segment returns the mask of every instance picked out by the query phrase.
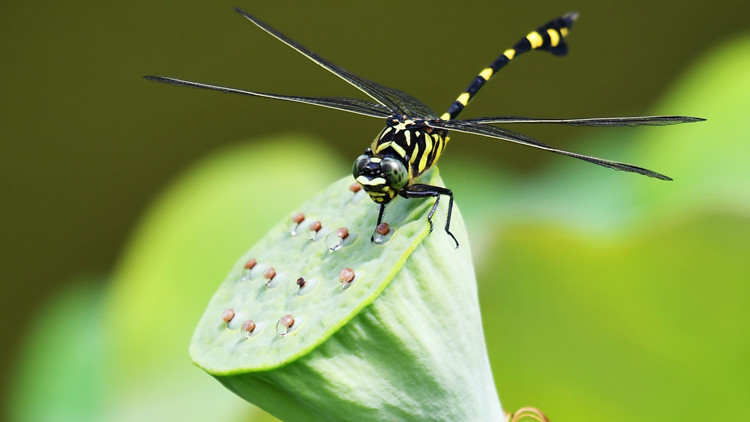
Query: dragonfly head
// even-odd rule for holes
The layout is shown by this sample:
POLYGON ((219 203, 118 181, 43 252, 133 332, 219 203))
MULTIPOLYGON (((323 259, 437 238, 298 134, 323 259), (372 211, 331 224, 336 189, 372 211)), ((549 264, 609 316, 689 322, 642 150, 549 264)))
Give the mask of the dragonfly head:
POLYGON ((408 172, 402 161, 396 158, 388 156, 375 156, 369 147, 365 152, 356 159, 353 166, 353 175, 356 180, 376 203, 384 204, 389 202, 407 185, 409 177, 408 172))

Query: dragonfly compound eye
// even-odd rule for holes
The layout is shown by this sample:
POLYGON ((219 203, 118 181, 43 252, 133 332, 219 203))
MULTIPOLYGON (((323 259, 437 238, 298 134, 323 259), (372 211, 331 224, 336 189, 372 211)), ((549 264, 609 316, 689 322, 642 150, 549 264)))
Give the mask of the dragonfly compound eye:
POLYGON ((397 159, 390 157, 384 157, 381 162, 381 168, 389 186, 395 189, 401 189, 407 184, 409 176, 407 171, 402 162, 397 159))
POLYGON ((364 170, 367 166, 371 160, 369 156, 362 154, 354 161, 352 172, 355 179, 362 174, 364 170))

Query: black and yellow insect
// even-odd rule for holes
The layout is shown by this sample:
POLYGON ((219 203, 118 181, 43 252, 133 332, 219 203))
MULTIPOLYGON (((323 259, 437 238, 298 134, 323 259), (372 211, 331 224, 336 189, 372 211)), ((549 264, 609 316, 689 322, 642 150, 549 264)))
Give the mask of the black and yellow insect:
POLYGON ((619 126, 664 125, 699 121, 704 119, 684 116, 659 116, 569 119, 540 119, 520 117, 495 117, 460 120, 455 119, 481 87, 499 70, 519 55, 532 50, 547 51, 557 56, 563 56, 568 52, 565 39, 577 16, 571 13, 553 20, 531 32, 502 54, 487 67, 482 70, 443 114, 439 116, 421 102, 404 92, 377 84, 353 74, 326 60, 240 9, 234 9, 257 26, 314 62, 341 78, 372 98, 375 102, 349 98, 333 97, 312 98, 255 92, 164 77, 146 76, 148 80, 231 93, 305 103, 385 119, 386 125, 366 151, 354 161, 353 176, 375 202, 380 204, 377 224, 381 224, 386 205, 398 195, 407 198, 436 197, 427 218, 432 230, 432 218, 441 196, 448 196, 449 202, 445 231, 458 244, 450 229, 453 195, 448 188, 418 183, 418 178, 438 160, 449 140, 448 131, 466 132, 517 143, 568 156, 609 168, 636 173, 664 180, 672 179, 659 173, 632 165, 579 154, 551 147, 525 135, 495 126, 492 124, 537 123, 593 126, 619 126))

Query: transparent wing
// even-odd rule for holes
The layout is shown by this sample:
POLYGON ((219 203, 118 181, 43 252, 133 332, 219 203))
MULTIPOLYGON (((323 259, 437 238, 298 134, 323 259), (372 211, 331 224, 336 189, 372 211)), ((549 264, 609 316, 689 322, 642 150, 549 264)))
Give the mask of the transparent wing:
POLYGON ((629 164, 607 160, 554 148, 538 141, 525 135, 498 127, 478 124, 476 122, 460 120, 441 120, 439 119, 426 122, 429 126, 444 129, 467 133, 475 134, 492 138, 499 139, 524 145, 552 152, 558 154, 571 157, 612 169, 636 173, 663 180, 672 180, 671 178, 656 172, 629 164))
POLYGON ((430 119, 434 119, 438 117, 434 111, 422 102, 402 91, 371 82, 375 86, 379 87, 396 106, 396 110, 405 115, 412 118, 430 119))
POLYGON ((264 93, 213 85, 172 78, 156 76, 145 76, 144 78, 148 80, 176 85, 212 90, 227 93, 237 94, 260 97, 282 100, 315 105, 378 118, 386 118, 392 114, 388 108, 380 104, 357 99, 336 97, 324 97, 316 98, 292 96, 264 93))
POLYGON ((290 39, 265 23, 240 9, 235 7, 236 11, 257 26, 280 41, 292 48, 309 59, 352 85, 369 96, 376 101, 387 108, 393 113, 398 112, 414 117, 430 119, 438 116, 432 110, 421 102, 407 94, 398 90, 380 85, 376 83, 360 77, 341 68, 327 60, 319 56, 300 44, 290 39))
POLYGON ((512 116, 501 116, 497 117, 487 117, 461 120, 470 124, 494 124, 498 123, 505 124, 519 123, 538 124, 559 124, 579 126, 606 126, 610 127, 621 126, 661 126, 703 121, 706 120, 702 118, 683 116, 647 116, 627 117, 605 118, 576 118, 566 119, 532 118, 512 116))

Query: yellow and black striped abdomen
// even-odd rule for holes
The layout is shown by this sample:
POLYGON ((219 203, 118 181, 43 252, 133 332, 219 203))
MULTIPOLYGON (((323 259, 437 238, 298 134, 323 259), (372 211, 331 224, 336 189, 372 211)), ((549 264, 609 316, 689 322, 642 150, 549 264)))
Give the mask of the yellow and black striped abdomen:
POLYGON ((525 37, 520 39, 513 47, 506 50, 494 61, 480 72, 466 89, 458 97, 440 118, 444 120, 455 119, 484 84, 498 71, 519 55, 532 50, 540 50, 547 51, 557 56, 563 56, 567 54, 567 46, 565 38, 577 17, 577 13, 571 13, 553 20, 531 32, 525 37))
POLYGON ((389 119, 386 127, 376 137, 371 148, 375 156, 388 156, 400 159, 408 169, 410 181, 428 170, 438 159, 442 153, 448 140, 447 130, 431 128, 421 121, 400 118, 389 119))

